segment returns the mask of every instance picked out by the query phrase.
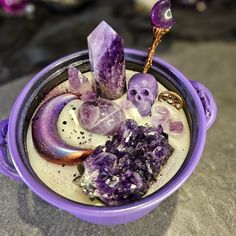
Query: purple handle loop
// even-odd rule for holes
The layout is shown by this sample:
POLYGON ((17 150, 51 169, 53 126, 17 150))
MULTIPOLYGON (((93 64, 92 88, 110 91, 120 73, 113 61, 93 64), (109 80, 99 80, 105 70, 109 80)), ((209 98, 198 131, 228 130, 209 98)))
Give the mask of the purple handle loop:
POLYGON ((199 98, 200 98, 205 112, 206 118, 206 126, 208 130, 213 124, 216 118, 217 114, 217 107, 214 99, 212 94, 204 85, 197 81, 192 80, 190 81, 198 94, 199 98))
POLYGON ((8 119, 6 120, 0 121, 0 173, 18 182, 22 182, 22 180, 15 168, 13 164, 8 160, 7 153, 7 145, 6 138, 8 127, 8 119))

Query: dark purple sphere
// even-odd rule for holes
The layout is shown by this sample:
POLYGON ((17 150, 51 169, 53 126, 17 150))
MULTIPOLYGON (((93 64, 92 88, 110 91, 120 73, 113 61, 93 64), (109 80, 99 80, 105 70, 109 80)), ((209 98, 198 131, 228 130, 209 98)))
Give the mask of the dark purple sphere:
POLYGON ((171 0, 159 0, 153 7, 151 13, 151 19, 153 26, 157 27, 158 28, 165 28, 163 29, 171 28, 175 23, 175 21, 172 16, 171 9, 171 0))

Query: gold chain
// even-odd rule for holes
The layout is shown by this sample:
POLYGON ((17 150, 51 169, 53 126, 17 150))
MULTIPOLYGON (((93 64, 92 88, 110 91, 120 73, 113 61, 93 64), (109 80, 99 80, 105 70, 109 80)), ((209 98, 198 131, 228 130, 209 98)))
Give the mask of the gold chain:
POLYGON ((154 35, 151 47, 150 46, 149 51, 147 59, 145 63, 145 64, 144 68, 143 73, 147 73, 150 68, 152 65, 153 57, 155 53, 157 47, 161 41, 162 37, 168 32, 170 31, 170 29, 166 29, 153 27, 153 35, 154 35))

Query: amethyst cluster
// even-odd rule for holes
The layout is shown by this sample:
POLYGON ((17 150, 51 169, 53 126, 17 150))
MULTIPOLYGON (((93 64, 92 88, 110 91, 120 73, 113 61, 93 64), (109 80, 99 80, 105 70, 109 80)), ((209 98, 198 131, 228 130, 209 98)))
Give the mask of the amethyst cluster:
POLYGON ((83 101, 92 100, 96 99, 96 95, 93 90, 92 87, 89 82, 88 78, 83 75, 78 69, 72 66, 69 66, 68 71, 68 78, 71 92, 74 94, 75 94, 83 101))
POLYGON ((121 205, 141 198, 147 191, 150 186, 155 180, 160 171, 161 167, 165 164, 172 153, 173 149, 168 142, 168 135, 163 132, 162 126, 158 126, 157 128, 140 126, 133 120, 125 120, 121 125, 117 133, 113 137, 113 139, 106 142, 105 146, 99 146, 95 149, 94 153, 83 162, 83 171, 82 175, 74 180, 91 199, 99 199, 108 206, 112 206, 121 205))

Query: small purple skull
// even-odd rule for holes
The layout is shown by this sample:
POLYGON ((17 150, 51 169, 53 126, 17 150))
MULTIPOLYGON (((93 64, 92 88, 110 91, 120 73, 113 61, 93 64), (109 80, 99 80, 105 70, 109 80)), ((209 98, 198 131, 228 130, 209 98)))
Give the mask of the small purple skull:
POLYGON ((151 109, 152 105, 158 94, 158 85, 156 80, 155 77, 150 74, 146 73, 138 73, 133 76, 129 81, 128 86, 128 96, 127 94, 128 100, 129 100, 135 105, 139 112, 142 117, 146 116, 150 114, 151 114, 151 109))

